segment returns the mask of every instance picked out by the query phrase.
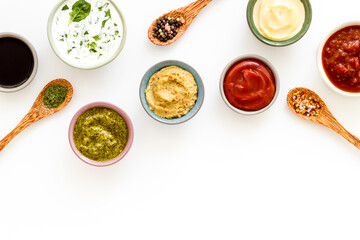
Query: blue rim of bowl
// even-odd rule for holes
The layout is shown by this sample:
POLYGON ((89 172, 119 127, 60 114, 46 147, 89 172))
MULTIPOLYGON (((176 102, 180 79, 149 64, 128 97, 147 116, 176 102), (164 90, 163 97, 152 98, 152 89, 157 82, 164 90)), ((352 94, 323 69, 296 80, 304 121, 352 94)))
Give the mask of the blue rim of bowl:
POLYGON ((140 100, 143 107, 146 112, 150 117, 159 122, 171 125, 174 125, 186 122, 192 118, 197 114, 201 107, 203 103, 205 94, 203 82, 200 76, 196 70, 189 65, 183 62, 176 60, 165 60, 154 65, 145 73, 140 84, 139 91, 140 100), (185 115, 179 118, 171 118, 173 119, 162 118, 158 116, 150 109, 146 99, 145 90, 152 75, 162 69, 169 66, 176 66, 188 71, 193 75, 198 88, 197 99, 193 108, 185 115))
POLYGON ((53 51, 58 58, 66 64, 72 67, 80 69, 87 70, 96 69, 106 65, 116 59, 124 47, 126 41, 127 33, 127 28, 125 19, 123 14, 120 9, 117 5, 113 0, 108 0, 113 6, 117 11, 121 20, 123 25, 122 38, 120 45, 116 52, 113 55, 113 56, 106 61, 101 64, 97 65, 93 65, 88 67, 84 67, 78 66, 69 62, 62 58, 61 54, 56 47, 53 39, 52 32, 52 23, 56 12, 61 6, 63 4, 69 0, 60 0, 54 7, 49 16, 47 24, 47 34, 48 40, 53 51))
POLYGON ((249 0, 247 8, 247 19, 248 25, 255 37, 264 43, 271 46, 280 47, 287 46, 293 44, 301 39, 307 32, 311 24, 312 18, 312 9, 311 4, 309 0, 299 0, 303 3, 305 10, 305 19, 302 27, 300 31, 294 36, 288 39, 279 41, 270 39, 264 36, 257 28, 253 20, 253 11, 255 4, 258 0, 249 0))

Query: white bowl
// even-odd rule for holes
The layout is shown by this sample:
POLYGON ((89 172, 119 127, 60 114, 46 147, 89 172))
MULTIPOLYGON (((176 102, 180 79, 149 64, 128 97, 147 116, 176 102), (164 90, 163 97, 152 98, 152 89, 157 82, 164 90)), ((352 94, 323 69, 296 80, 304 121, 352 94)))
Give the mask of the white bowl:
POLYGON ((266 59, 258 55, 252 54, 245 54, 247 55, 242 55, 234 59, 227 64, 222 73, 220 79, 219 87, 221 96, 224 101, 229 108, 236 112, 240 114, 247 115, 255 115, 263 112, 267 110, 273 105, 276 100, 280 90, 280 83, 278 74, 274 66, 266 59), (268 105, 261 109, 256 111, 247 111, 239 109, 230 104, 225 95, 224 91, 224 87, 223 87, 225 76, 229 69, 236 63, 242 60, 249 60, 247 59, 252 59, 257 60, 263 63, 270 69, 273 74, 275 81, 275 88, 276 86, 275 94, 272 100, 268 105))
POLYGON ((324 46, 328 39, 335 33, 341 29, 349 26, 358 25, 360 26, 360 21, 350 21, 352 22, 347 22, 338 26, 325 35, 321 41, 317 51, 317 64, 321 77, 324 81, 331 89, 340 94, 345 96, 356 97, 360 96, 360 93, 353 93, 344 91, 336 87, 329 79, 325 72, 322 61, 322 54, 324 46))
POLYGON ((31 75, 30 76, 25 82, 18 86, 14 87, 7 88, 3 87, 0 87, 0 92, 8 92, 6 93, 15 92, 23 89, 31 83, 35 76, 37 72, 38 68, 38 57, 35 49, 33 45, 24 37, 18 34, 9 32, 2 32, 4 33, 0 33, 0 38, 6 38, 4 37, 14 38, 19 40, 26 44, 29 48, 33 56, 34 63, 31 75))
POLYGON ((114 53, 108 57, 106 61, 102 61, 98 63, 95 63, 87 65, 81 65, 71 61, 64 57, 64 53, 59 50, 55 43, 54 37, 52 33, 53 24, 53 20, 57 12, 65 2, 69 0, 60 0, 54 7, 48 19, 47 28, 47 34, 50 45, 53 51, 57 56, 57 57, 70 66, 81 69, 89 70, 99 68, 113 61, 120 53, 124 47, 127 35, 127 27, 126 22, 124 16, 114 0, 106 0, 113 6, 120 18, 122 26, 122 34, 121 32, 122 38, 120 44, 114 53))

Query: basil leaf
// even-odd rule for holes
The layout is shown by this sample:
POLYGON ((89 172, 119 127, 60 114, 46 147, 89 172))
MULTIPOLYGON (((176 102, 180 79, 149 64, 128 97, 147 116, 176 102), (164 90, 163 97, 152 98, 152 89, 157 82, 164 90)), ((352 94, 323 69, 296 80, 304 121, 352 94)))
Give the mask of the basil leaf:
POLYGON ((61 10, 64 11, 69 9, 70 8, 66 5, 65 4, 61 10))
POLYGON ((78 0, 72 7, 72 12, 69 13, 71 19, 69 25, 73 22, 79 22, 83 20, 90 14, 91 8, 91 4, 87 2, 84 0, 78 0))

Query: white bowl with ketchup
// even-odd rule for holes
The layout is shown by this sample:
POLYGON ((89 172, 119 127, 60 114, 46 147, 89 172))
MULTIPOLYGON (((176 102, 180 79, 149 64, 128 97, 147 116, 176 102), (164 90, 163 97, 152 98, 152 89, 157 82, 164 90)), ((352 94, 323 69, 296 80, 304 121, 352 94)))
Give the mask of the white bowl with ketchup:
POLYGON ((219 87, 221 95, 226 105, 235 112, 245 115, 253 115, 261 113, 269 109, 275 102, 280 89, 279 77, 273 65, 266 59, 257 55, 249 54, 247 55, 243 55, 234 59, 228 63, 221 74, 219 87))

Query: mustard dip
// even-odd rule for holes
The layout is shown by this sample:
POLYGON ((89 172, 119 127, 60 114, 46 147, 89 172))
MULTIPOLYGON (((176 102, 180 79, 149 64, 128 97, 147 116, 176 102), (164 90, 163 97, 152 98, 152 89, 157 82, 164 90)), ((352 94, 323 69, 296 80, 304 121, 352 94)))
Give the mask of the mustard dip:
POLYGON ((169 119, 183 116, 189 112, 193 107, 197 99, 197 85, 193 76, 190 72, 176 66, 170 66, 164 68, 152 75, 145 91, 147 101, 151 110, 160 117, 169 119))
POLYGON ((301 29, 305 20, 305 8, 301 0, 258 0, 254 6, 253 15, 254 22, 257 29, 266 37, 273 40, 284 40, 289 39, 297 34, 301 29))

